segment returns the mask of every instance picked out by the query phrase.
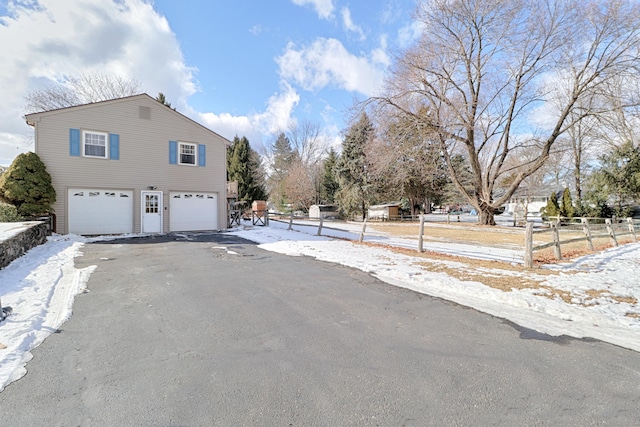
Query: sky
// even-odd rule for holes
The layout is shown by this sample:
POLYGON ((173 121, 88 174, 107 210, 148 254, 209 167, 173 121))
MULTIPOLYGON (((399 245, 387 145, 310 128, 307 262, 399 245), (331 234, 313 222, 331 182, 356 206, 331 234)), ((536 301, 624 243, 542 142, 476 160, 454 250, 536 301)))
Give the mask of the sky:
MULTIPOLYGON (((546 335, 595 339, 640 352, 640 289, 631 278, 640 276, 640 243, 633 243, 547 267, 557 274, 546 275, 534 270, 505 271, 490 267, 482 267, 482 275, 508 274, 540 283, 538 287, 505 292, 472 280, 461 280, 446 274, 447 269, 457 269, 467 272, 467 265, 455 260, 432 260, 434 267, 425 266, 425 259, 391 251, 382 247, 356 244, 362 226, 355 224, 324 224, 321 236, 317 236, 318 224, 313 222, 297 223, 288 231, 288 223, 270 220, 268 227, 242 225, 230 230, 232 234, 258 243, 260 248, 292 256, 309 256, 319 261, 343 265, 364 271, 389 284, 447 300, 512 322, 524 328, 546 335), (548 289, 556 289, 572 296, 569 302, 549 297, 548 289)), ((71 317, 74 298, 80 293, 91 293, 90 276, 97 266, 75 269, 74 258, 82 255, 83 247, 93 241, 114 239, 113 236, 88 239, 73 235, 54 235, 44 244, 34 248, 0 271, 0 293, 3 307, 12 307, 12 313, 0 323, 0 392, 9 384, 25 375, 34 349, 71 317)), ((441 242, 425 242, 425 250, 464 255, 468 257, 506 261, 515 264, 522 264, 522 251, 490 248, 441 242)), ((389 236, 369 224, 364 241, 406 248, 416 248, 416 241, 389 236)), ((0 225, 0 240, 9 238, 26 227, 20 223, 0 225)), ((240 256, 239 249, 215 246, 211 248, 240 256)), ((184 233, 181 238, 188 240, 190 234, 184 233)))
POLYGON ((0 165, 9 165, 18 154, 33 149, 32 130, 25 123, 25 94, 80 72, 96 72, 132 77, 141 83, 143 91, 154 97, 161 91, 177 110, 227 138, 246 136, 254 149, 263 152, 264 146, 273 142, 278 133, 297 123, 308 121, 321 126, 327 145, 339 146, 341 132, 347 127, 352 104, 380 92, 383 86, 385 75, 395 56, 418 38, 419 27, 412 18, 417 0, 370 0, 365 2, 342 0, 241 0, 235 1, 185 0, 0 0, 0 92, 3 96, 3 107, 0 111, 0 165))

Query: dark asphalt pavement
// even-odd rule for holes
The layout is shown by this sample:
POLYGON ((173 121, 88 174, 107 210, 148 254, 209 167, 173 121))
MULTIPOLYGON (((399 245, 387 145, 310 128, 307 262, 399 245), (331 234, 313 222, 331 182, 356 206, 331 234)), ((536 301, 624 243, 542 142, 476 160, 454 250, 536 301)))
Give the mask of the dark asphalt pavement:
POLYGON ((88 243, 76 261, 77 268, 98 265, 87 284, 90 292, 77 296, 71 319, 34 351, 25 377, 0 392, 0 425, 15 426, 362 426, 603 425, 628 426, 640 424, 640 354, 601 342, 549 337, 519 328, 500 319, 421 294, 388 285, 362 272, 304 257, 289 257, 260 250, 256 245, 226 234, 202 234, 88 243))

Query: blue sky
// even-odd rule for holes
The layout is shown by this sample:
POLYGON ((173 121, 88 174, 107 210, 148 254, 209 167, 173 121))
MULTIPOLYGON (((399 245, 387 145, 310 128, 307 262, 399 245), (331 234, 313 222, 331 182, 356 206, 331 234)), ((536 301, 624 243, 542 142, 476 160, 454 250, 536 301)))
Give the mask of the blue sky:
POLYGON ((417 38, 417 27, 411 18, 416 5, 415 0, 371 0, 365 1, 321 0, 248 0, 228 1, 180 0, 0 0, 0 89, 5 107, 0 112, 0 164, 8 165, 18 153, 31 149, 30 130, 24 123, 24 97, 28 90, 82 71, 96 71, 132 76, 141 82, 143 91, 153 96, 162 91, 178 110, 231 140, 235 134, 247 136, 254 148, 260 150, 275 139, 276 134, 294 123, 307 120, 321 125, 328 144, 338 144, 354 99, 365 99, 381 89, 386 71, 398 50, 408 46, 417 38))

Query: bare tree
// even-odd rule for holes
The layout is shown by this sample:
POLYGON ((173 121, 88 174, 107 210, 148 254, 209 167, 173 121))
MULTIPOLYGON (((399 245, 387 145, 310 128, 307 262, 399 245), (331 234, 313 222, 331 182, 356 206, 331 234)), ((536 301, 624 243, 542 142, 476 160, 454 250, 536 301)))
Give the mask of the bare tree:
POLYGON ((447 176, 445 166, 440 153, 440 147, 430 139, 431 135, 425 134, 417 127, 405 122, 402 118, 385 117, 378 125, 381 134, 370 141, 366 150, 366 154, 370 168, 371 179, 375 183, 378 196, 386 197, 387 201, 398 200, 403 197, 408 200, 412 215, 417 215, 416 207, 423 207, 425 212, 430 212, 431 202, 439 203, 444 193, 447 182, 447 176))
POLYGON ((617 76, 636 79, 640 62, 638 51, 640 44, 640 3, 620 0, 423 0, 415 16, 425 24, 421 41, 401 56, 389 81, 386 95, 374 99, 382 107, 391 108, 432 132, 446 157, 451 177, 456 186, 479 212, 479 223, 495 225, 494 212, 509 199, 523 181, 543 166, 558 138, 583 119, 600 112, 592 105, 586 110, 584 100, 608 94, 607 83, 617 76), (519 169, 509 185, 498 192, 496 186, 505 173, 509 158, 534 148, 538 154, 519 169), (462 153, 473 174, 475 186, 470 192, 461 182, 450 158, 462 153))
POLYGON ((287 135, 291 143, 292 149, 297 152, 300 159, 306 164, 317 164, 321 159, 326 147, 325 141, 322 136, 322 126, 315 122, 304 120, 299 123, 295 123, 290 126, 288 130, 287 135))
POLYGON ((135 78, 104 74, 97 72, 83 72, 75 76, 68 76, 63 81, 54 83, 44 88, 30 91, 25 97, 27 111, 34 112, 46 111, 118 98, 133 95, 140 93, 140 84, 135 78))
POLYGON ((313 173, 301 159, 298 157, 290 167, 288 174, 284 181, 284 190, 287 199, 291 204, 293 209, 303 209, 308 210, 311 204, 316 203, 316 191, 313 173))
POLYGON ((637 147, 640 142, 640 83, 637 78, 629 79, 622 76, 618 76, 608 82, 606 96, 601 97, 601 101, 607 113, 599 115, 597 125, 595 128, 597 138, 607 143, 611 149, 621 148, 626 144, 631 144, 637 147))

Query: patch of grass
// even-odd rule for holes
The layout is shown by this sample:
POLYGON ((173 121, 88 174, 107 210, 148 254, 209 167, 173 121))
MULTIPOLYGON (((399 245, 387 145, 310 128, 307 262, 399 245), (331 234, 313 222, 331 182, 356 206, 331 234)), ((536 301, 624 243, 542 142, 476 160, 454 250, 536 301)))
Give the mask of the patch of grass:
MULTIPOLYGON (((590 306, 597 304, 596 299, 607 298, 618 303, 627 303, 634 306, 638 304, 638 300, 633 297, 610 294, 607 290, 588 290, 584 292, 574 293, 568 290, 558 289, 544 284, 547 278, 553 276, 577 274, 577 271, 557 271, 539 268, 533 269, 526 269, 521 265, 498 261, 479 260, 470 258, 428 251, 420 253, 414 250, 376 243, 368 242, 363 242, 362 245, 387 249, 386 250, 421 259, 415 264, 430 272, 442 273, 462 281, 470 281, 482 283, 486 286, 506 292, 517 290, 532 289, 540 291, 537 295, 551 299, 560 299, 569 304, 575 304, 576 297, 582 301, 579 305, 584 306, 590 306)), ((640 318, 640 313, 630 313, 625 316, 640 318)))

